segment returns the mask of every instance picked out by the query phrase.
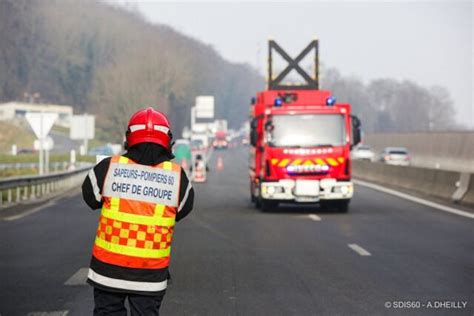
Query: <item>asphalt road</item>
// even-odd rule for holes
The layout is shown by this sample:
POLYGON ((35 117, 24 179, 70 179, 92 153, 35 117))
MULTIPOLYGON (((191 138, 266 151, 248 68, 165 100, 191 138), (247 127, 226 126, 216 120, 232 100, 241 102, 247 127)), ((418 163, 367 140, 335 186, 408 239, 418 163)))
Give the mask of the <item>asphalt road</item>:
MULTIPOLYGON (((433 209, 370 189, 358 186, 348 214, 323 212, 316 206, 308 208, 288 207, 273 212, 263 213, 253 208, 249 201, 247 161, 245 150, 232 149, 214 152, 208 183, 196 185, 196 209, 176 227, 171 269, 173 280, 162 307, 162 315, 444 315, 474 315, 474 220, 433 209), (220 154, 224 159, 224 170, 219 172, 215 168, 216 159, 220 154)), ((99 213, 87 209, 77 190, 38 212, 14 221, 0 221, 0 315, 90 315, 93 307, 92 289, 84 282, 99 213)))

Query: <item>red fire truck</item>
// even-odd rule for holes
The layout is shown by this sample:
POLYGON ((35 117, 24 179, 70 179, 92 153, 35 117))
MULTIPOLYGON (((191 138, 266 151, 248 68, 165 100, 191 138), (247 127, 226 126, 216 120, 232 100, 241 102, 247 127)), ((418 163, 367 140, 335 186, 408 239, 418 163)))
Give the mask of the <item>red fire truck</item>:
POLYGON ((226 149, 228 146, 228 131, 227 124, 228 126, 227 120, 216 120, 215 122, 216 128, 215 137, 213 143, 213 145, 215 149, 226 149))
POLYGON ((216 131, 215 136, 215 138, 213 142, 213 145, 215 149, 224 149, 228 148, 227 132, 225 131, 216 131))
POLYGON ((351 106, 347 104, 339 104, 329 91, 319 90, 318 73, 318 41, 314 40, 293 60, 277 43, 271 40, 269 44, 269 65, 268 90, 259 93, 252 99, 250 139, 251 143, 250 174, 250 189, 252 201, 264 210, 270 210, 277 207, 279 203, 320 203, 323 208, 334 208, 342 212, 347 212, 350 200, 353 195, 353 185, 351 181, 351 168, 350 149, 361 141, 360 122, 358 118, 351 115, 351 106), (272 54, 275 50, 289 65, 277 76, 272 75, 272 54), (314 51, 314 76, 312 77, 297 64, 312 51, 314 51), (283 83, 283 79, 292 70, 296 70, 304 80, 304 84, 294 85, 283 83))

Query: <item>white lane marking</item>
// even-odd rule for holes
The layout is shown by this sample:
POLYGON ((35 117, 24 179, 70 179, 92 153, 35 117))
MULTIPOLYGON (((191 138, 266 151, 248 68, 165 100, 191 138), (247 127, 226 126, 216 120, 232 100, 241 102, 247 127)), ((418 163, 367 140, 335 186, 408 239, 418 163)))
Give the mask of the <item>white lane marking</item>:
POLYGON ((317 216, 319 215, 314 214, 310 214, 309 213, 308 218, 314 221, 321 221, 321 217, 317 216))
POLYGON ((357 184, 377 190, 382 192, 397 196, 404 199, 427 206, 443 211, 465 217, 469 218, 474 219, 474 214, 451 207, 440 204, 410 195, 391 189, 386 188, 375 184, 359 180, 354 179, 353 182, 357 184))
POLYGON ((67 316, 69 312, 70 311, 66 310, 64 311, 57 311, 45 312, 37 311, 28 313, 27 316, 67 316))
POLYGON ((40 211, 44 209, 52 206, 55 205, 56 199, 53 199, 47 202, 47 203, 34 208, 24 213, 20 213, 20 214, 7 217, 6 217, 2 220, 7 221, 13 221, 22 218, 40 211))
POLYGON ((80 268, 77 272, 70 277, 64 284, 64 285, 68 285, 72 286, 77 285, 86 285, 87 283, 88 268, 80 268))
POLYGON ((371 256, 371 252, 370 254, 368 251, 356 244, 348 244, 348 247, 355 251, 357 253, 361 256, 371 256))

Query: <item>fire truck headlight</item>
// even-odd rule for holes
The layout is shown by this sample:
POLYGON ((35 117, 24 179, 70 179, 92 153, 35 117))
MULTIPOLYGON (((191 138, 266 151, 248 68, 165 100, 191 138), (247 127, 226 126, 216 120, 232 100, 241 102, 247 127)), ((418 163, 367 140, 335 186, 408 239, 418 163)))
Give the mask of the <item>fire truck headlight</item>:
POLYGON ((344 185, 340 187, 340 191, 343 195, 347 195, 348 194, 350 190, 349 186, 345 185, 344 185))
POLYGON ((267 190, 268 194, 272 195, 275 194, 276 191, 274 186, 268 186, 267 190))

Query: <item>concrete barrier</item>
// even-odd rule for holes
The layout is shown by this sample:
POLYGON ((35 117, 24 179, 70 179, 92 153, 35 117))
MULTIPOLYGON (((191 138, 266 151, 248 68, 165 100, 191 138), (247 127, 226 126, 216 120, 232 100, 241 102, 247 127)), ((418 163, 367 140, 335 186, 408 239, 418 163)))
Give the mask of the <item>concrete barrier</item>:
MULTIPOLYGON (((457 192, 461 177, 461 172, 415 167, 409 166, 409 167, 389 165, 377 162, 353 161, 353 170, 355 178, 388 186, 423 195, 429 196, 447 201, 452 202, 454 197, 454 193, 457 192)), ((464 196, 458 198, 458 202, 463 205, 470 206, 474 206, 474 177, 470 176, 469 188, 464 196)))
POLYGON ((464 196, 462 200, 461 199, 461 204, 464 205, 472 207, 474 207, 474 175, 471 174, 469 186, 469 188, 467 192, 464 196))
POLYGON ((394 133, 368 134, 364 136, 364 143, 371 146, 378 153, 382 151, 384 147, 406 147, 410 153, 412 165, 433 169, 449 170, 463 172, 474 173, 474 131, 466 131, 464 132, 436 132, 414 133, 394 133))
POLYGON ((452 200, 455 203, 460 203, 468 191, 470 182, 471 174, 467 173, 461 173, 460 178, 460 179, 457 186, 457 190, 453 193, 452 200))

